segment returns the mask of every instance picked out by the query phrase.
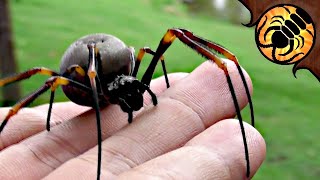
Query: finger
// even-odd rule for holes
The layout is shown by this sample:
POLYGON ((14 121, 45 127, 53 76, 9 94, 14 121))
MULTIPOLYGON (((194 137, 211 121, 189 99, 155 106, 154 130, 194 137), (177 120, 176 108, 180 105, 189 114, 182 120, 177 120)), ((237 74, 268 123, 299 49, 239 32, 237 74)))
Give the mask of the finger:
MULTIPOLYGON (((47 119, 48 105, 43 105, 33 108, 24 108, 19 111, 18 114, 9 119, 10 123, 7 124, 5 128, 1 133, 0 140, 0 150, 1 150, 13 144, 17 143, 26 138, 45 130, 45 124, 47 119)), ((90 109, 90 108, 78 105, 72 102, 65 102, 61 103, 55 103, 52 111, 51 118, 51 127, 56 125, 90 109)), ((0 108, 0 119, 4 119, 8 112, 10 108, 0 108)))
MULTIPOLYGON (((43 132, 29 138, 16 145, 7 148, 1 151, 0 156, 0 179, 6 179, 9 177, 15 179, 38 179, 46 175, 67 160, 80 154, 97 144, 95 115, 93 111, 91 110, 72 119, 52 128, 50 132, 43 132), (17 168, 20 172, 13 173, 17 168), (24 167, 28 164, 28 168, 24 167)), ((121 111, 118 106, 109 106, 101 111, 102 116, 103 138, 106 138, 127 124, 127 115, 121 111)), ((166 90, 166 86, 164 78, 163 77, 153 80, 150 87, 156 93, 160 94, 161 92, 166 90)), ((169 75, 170 82, 173 84, 186 76, 186 73, 175 73, 169 75)), ((68 112, 64 111, 57 111, 57 115, 65 117, 61 114, 67 114, 68 112)), ((1 133, 1 139, 3 140, 8 137, 1 133)), ((21 116, 21 123, 23 119, 21 116)))
MULTIPOLYGON (((156 107, 150 106, 137 116, 133 123, 107 139, 103 143, 103 159, 104 178, 111 178, 133 167, 167 152, 179 147, 210 125, 222 119, 235 116, 235 111, 233 101, 228 88, 223 72, 214 64, 208 62, 203 64, 188 76, 172 86, 158 98, 159 103, 156 107)), ((70 176, 69 178, 75 177, 80 173, 85 171, 87 176, 93 178, 96 172, 96 167, 97 149, 95 148, 76 158, 71 160, 60 167, 49 176, 51 178, 61 178, 67 171, 70 176)), ((246 94, 240 78, 237 73, 236 67, 230 66, 230 71, 240 105, 243 108, 247 102, 246 94)), ((246 76, 251 89, 251 83, 247 75, 246 76)))
MULTIPOLYGON (((91 107, 83 106, 76 104, 70 101, 68 102, 63 102, 55 103, 53 104, 52 113, 52 117, 58 117, 56 118, 52 118, 55 119, 68 120, 73 118, 91 109, 91 107)), ((34 107, 35 110, 38 110, 45 113, 47 115, 49 104, 45 104, 41 105, 34 107)), ((59 124, 62 122, 54 122, 56 123, 52 123, 52 125, 59 124)))
MULTIPOLYGON (((149 161, 120 175, 119 179, 146 179, 150 178, 157 179, 191 179, 202 179, 237 180, 247 179, 246 176, 246 165, 241 134, 239 130, 239 125, 238 120, 232 120, 228 119, 217 123, 198 135, 190 141, 183 147, 163 155, 155 159, 149 161)), ((245 123, 245 127, 247 134, 247 138, 250 152, 251 164, 251 177, 253 176, 262 163, 265 158, 266 152, 266 147, 263 137, 252 127, 245 123)))
MULTIPOLYGON (((47 118, 49 105, 45 104, 32 108, 24 108, 19 111, 17 115, 13 116, 10 120, 10 123, 7 124, 4 131, 1 133, 0 140, 0 151, 10 145, 20 142, 22 140, 42 131, 45 130, 45 126, 47 118)), ((54 103, 52 110, 50 124, 51 127, 60 124, 64 121, 71 119, 91 109, 91 107, 81 106, 76 104, 72 102, 64 102, 62 103, 54 103)), ((151 82, 151 89, 153 89, 155 94, 161 94, 166 88, 165 81, 163 77, 159 77, 151 82)), ((173 75, 169 75, 171 83, 173 83, 178 80, 186 76, 188 73, 176 73, 173 75)), ((4 118, 7 114, 10 108, 0 108, 0 120, 4 118)), ((145 96, 144 104, 148 104, 151 102, 151 98, 149 96, 145 96)), ((123 114, 120 110, 116 113, 123 114)))

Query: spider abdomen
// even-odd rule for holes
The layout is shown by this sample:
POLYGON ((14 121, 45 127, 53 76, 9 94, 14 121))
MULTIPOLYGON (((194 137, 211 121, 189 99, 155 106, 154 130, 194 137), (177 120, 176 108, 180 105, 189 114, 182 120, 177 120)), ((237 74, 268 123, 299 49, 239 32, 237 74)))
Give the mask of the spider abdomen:
MULTIPOLYGON (((97 71, 99 85, 97 87, 99 93, 104 95, 99 96, 99 105, 105 105, 109 104, 108 99, 108 95, 107 84, 113 81, 117 75, 129 75, 133 69, 134 63, 134 49, 125 45, 121 40, 114 36, 107 34, 91 34, 82 37, 77 40, 69 46, 69 47, 65 52, 62 58, 60 68, 60 73, 64 76, 68 78, 76 81, 90 87, 90 83, 89 78, 87 74, 89 63, 88 59, 89 57, 89 51, 87 45, 90 43, 94 43, 98 51, 96 59, 97 59, 96 67, 97 71), (79 66, 86 74, 81 74, 76 71, 69 71, 71 66, 79 66)), ((77 88, 67 85, 62 86, 63 91, 70 100, 80 105, 92 106, 93 101, 92 94, 77 88)))

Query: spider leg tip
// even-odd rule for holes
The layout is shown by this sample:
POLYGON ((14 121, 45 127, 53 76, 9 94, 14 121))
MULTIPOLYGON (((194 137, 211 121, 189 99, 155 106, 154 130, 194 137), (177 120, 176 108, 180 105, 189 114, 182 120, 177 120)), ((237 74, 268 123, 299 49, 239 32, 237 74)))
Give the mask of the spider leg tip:
POLYGON ((4 120, 1 125, 0 128, 0 134, 2 132, 4 128, 8 121, 9 120, 4 120))

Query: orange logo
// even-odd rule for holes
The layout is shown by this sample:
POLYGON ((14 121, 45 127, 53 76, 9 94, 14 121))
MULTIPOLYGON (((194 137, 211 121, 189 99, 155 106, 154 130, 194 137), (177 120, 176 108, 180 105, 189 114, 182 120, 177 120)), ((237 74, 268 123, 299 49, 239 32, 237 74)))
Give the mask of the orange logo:
POLYGON ((260 51, 266 58, 275 63, 280 64, 291 64, 303 59, 305 57, 306 57, 313 47, 315 39, 315 27, 311 17, 306 11, 299 7, 292 5, 278 5, 266 11, 260 20, 256 28, 256 42, 258 47, 260 51))

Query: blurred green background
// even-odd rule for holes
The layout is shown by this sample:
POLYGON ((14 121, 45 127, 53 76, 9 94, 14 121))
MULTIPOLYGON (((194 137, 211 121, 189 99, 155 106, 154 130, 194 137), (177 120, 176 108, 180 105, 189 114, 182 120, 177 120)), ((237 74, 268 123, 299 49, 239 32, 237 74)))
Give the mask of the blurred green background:
MULTIPOLYGON (((292 66, 281 66, 271 63, 262 56, 256 47, 254 39, 254 28, 247 28, 238 23, 231 23, 224 18, 214 18, 206 13, 189 12, 192 7, 175 0, 130 0, 122 1, 94 0, 90 1, 64 0, 45 1, 41 0, 16 0, 11 2, 11 9, 16 53, 20 71, 37 66, 42 66, 58 70, 60 59, 66 48, 76 39, 87 34, 101 32, 115 35, 131 46, 138 48, 145 46, 149 46, 155 49, 166 30, 172 27, 183 27, 189 29, 199 35, 223 45, 236 54, 242 65, 250 75, 253 81, 254 89, 253 99, 258 130, 262 133, 267 143, 267 157, 263 165, 254 178, 258 180, 271 179, 318 179, 320 175, 320 145, 317 141, 320 125, 318 118, 317 108, 320 101, 319 90, 319 82, 308 71, 302 70, 297 73, 298 79, 294 78, 291 71, 292 66)), ((177 40, 165 54, 168 72, 190 72, 205 60, 178 41, 177 40)), ((41 86, 47 77, 37 76, 21 83, 23 96, 41 86)), ((40 97, 33 105, 47 103, 49 99, 48 93, 40 97)), ((59 89, 56 101, 66 101, 66 98, 59 89)), ((140 76, 148 64, 148 60, 145 60, 140 71, 140 76)), ((229 13, 231 9, 227 8, 217 14, 223 15, 229 13)), ((249 119, 249 113, 247 108, 243 113, 245 119, 249 119)), ((161 68, 157 68, 155 76, 162 75, 161 68)))

